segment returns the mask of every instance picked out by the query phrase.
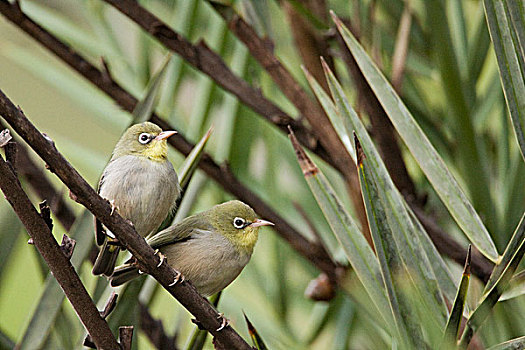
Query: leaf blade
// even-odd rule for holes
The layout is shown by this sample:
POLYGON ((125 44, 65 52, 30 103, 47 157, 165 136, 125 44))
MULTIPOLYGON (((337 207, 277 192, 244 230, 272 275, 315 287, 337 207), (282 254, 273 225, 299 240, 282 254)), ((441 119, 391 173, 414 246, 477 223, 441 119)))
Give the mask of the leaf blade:
POLYGON ((141 123, 147 121, 150 117, 155 107, 158 96, 160 91, 160 87, 164 77, 168 64, 172 58, 172 54, 167 54, 164 60, 159 69, 150 80, 146 89, 146 92, 143 98, 138 102, 133 110, 132 114, 133 118, 132 124, 141 123))
MULTIPOLYGON (((402 260, 408 271, 419 271, 414 275, 409 273, 413 282, 415 288, 428 306, 434 310, 433 314, 438 315, 437 319, 444 325, 446 318, 446 306, 442 297, 435 271, 440 272, 440 277, 444 277, 441 284, 454 289, 453 284, 443 268, 444 263, 429 238, 423 227, 414 216, 410 214, 410 210, 403 197, 396 188, 386 168, 363 123, 350 105, 340 85, 327 64, 322 60, 326 78, 333 98, 336 103, 336 114, 330 110, 326 111, 339 136, 343 140, 348 140, 350 132, 354 132, 361 141, 364 152, 369 155, 370 171, 372 175, 376 180, 379 191, 379 197, 383 201, 388 224, 392 231, 395 244, 402 260), (426 238, 426 244, 420 242, 426 238), (430 264, 429 257, 434 258, 430 264)), ((306 72, 309 81, 319 99, 328 99, 325 92, 315 82, 314 78, 306 72)), ((356 147, 349 148, 347 142, 343 142, 349 153, 356 147)))
POLYGON ((500 276, 490 289, 485 292, 483 298, 470 316, 465 327, 460 343, 461 346, 465 347, 469 344, 472 337, 482 324, 498 301, 501 296, 510 286, 510 281, 520 262, 525 254, 525 237, 523 231, 525 231, 525 214, 513 235, 522 237, 521 241, 515 247, 510 255, 512 256, 500 275, 500 276))
MULTIPOLYGON (((520 66, 520 54, 521 50, 515 46, 512 36, 513 26, 508 22, 516 22, 514 24, 523 26, 523 19, 519 16, 515 16, 511 19, 505 9, 506 4, 502 1, 484 0, 485 12, 492 41, 494 46, 505 97, 514 129, 515 135, 517 139, 522 156, 525 160, 525 85, 523 73, 520 66)), ((523 39, 523 35, 518 35, 519 40, 523 39)))
POLYGON ((290 138, 306 180, 309 186, 334 234, 335 234, 356 274, 367 291, 378 311, 381 314, 387 325, 393 324, 393 318, 390 312, 388 311, 390 307, 385 293, 378 262, 373 252, 368 243, 353 220, 343 207, 335 192, 321 171, 309 158, 299 144, 292 132, 290 138))
POLYGON ((408 347, 410 343, 418 343, 422 337, 421 331, 416 325, 411 322, 408 304, 403 298, 403 294, 400 292, 399 287, 394 281, 397 274, 404 270, 402 261, 386 216, 385 209, 382 207, 378 189, 369 168, 365 163, 367 158, 364 153, 355 135, 355 140, 357 155, 359 179, 368 221, 385 286, 391 309, 396 324, 396 328, 402 348, 408 347))
POLYGON ((444 162, 414 119, 402 101, 385 78, 353 36, 338 18, 332 14, 338 29, 357 62, 361 70, 386 112, 401 137, 452 216, 473 244, 488 258, 492 261, 497 261, 499 255, 491 238, 481 219, 453 176, 447 168, 444 162))
POLYGON ((465 303, 470 279, 471 248, 470 244, 469 246, 467 256, 462 276, 452 308, 444 332, 444 343, 449 346, 453 347, 457 340, 460 328, 460 322, 462 318, 465 303))

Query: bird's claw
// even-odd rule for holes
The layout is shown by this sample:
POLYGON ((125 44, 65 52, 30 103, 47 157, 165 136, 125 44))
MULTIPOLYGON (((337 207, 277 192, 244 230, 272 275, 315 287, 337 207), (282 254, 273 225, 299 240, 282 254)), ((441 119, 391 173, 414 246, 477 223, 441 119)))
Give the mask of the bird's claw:
POLYGON ((119 210, 118 206, 115 205, 115 200, 110 200, 109 202, 111 206, 111 210, 110 215, 113 215, 116 209, 117 211, 119 210))
POLYGON ((182 272, 176 271, 176 275, 173 282, 170 284, 168 285, 171 287, 175 285, 180 282, 181 283, 185 281, 185 277, 180 273, 182 272))
POLYGON ((159 249, 156 249, 154 254, 159 256, 160 261, 157 265, 157 269, 158 268, 161 266, 165 259, 166 258, 165 255, 160 252, 159 249))
POLYGON ((229 326, 230 322, 224 315, 223 313, 219 313, 217 318, 221 320, 221 326, 215 330, 218 332, 222 330, 226 327, 229 326))

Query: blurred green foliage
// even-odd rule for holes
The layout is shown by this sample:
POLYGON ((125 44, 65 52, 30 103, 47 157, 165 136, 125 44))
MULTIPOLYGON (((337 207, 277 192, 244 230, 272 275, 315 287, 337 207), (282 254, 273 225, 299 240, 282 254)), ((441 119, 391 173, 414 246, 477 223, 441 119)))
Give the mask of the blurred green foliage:
MULTIPOLYGON (((388 78, 391 74, 399 24, 405 4, 410 4, 412 24, 408 37, 407 59, 400 96, 479 214, 501 255, 525 209, 525 170, 508 111, 481 1, 426 0, 326 0, 326 6, 359 30, 361 44, 388 78)), ((303 296, 307 284, 319 272, 270 229, 263 229, 252 260, 238 279, 224 291, 219 307, 245 339, 249 337, 242 312, 246 313, 269 349, 374 349, 392 346, 392 337, 355 273, 350 272, 337 296, 329 302, 314 302, 303 296)), ((163 76, 156 111, 192 141, 196 143, 212 124, 215 129, 205 149, 219 162, 227 161, 235 175, 309 239, 315 235, 293 204, 298 202, 323 237, 331 236, 331 229, 301 173, 288 138, 206 77, 173 54, 163 76)), ((131 120, 113 101, 0 16, 0 88, 21 108, 36 126, 54 140, 58 149, 94 187, 117 139, 131 120)), ((120 13, 100 0, 46 1, 23 0, 22 9, 29 16, 98 66, 104 56, 113 78, 139 99, 144 98, 149 84, 169 52, 120 13)), ((20 341, 43 292, 46 279, 42 274, 36 248, 26 243, 28 237, 7 203, 0 199, 0 331, 14 342, 20 341)), ((194 43, 201 39, 222 56, 227 65, 290 115, 297 116, 296 110, 206 1, 196 0, 147 0, 140 3, 194 43)), ((285 7, 296 8, 303 1, 235 0, 234 7, 263 36, 268 36, 274 44, 274 53, 305 88, 309 85, 301 69, 302 59, 295 45, 285 7)), ((194 328, 189 315, 171 296, 149 279, 133 282, 125 292, 136 298, 141 285, 145 285, 138 298, 148 305, 153 316, 162 320, 168 334, 177 334, 177 345, 183 347, 194 328)), ((525 299, 521 296, 499 303, 479 333, 482 343, 490 346, 525 334, 525 299)), ((426 209, 446 231, 466 247, 468 241, 405 146, 402 155, 419 194, 427 196, 426 209)), ((203 210, 232 197, 198 171, 181 206, 179 216, 203 210)), ((43 348, 81 347, 85 331, 66 301, 43 348)), ((110 325, 136 324, 134 347, 144 349, 153 347, 138 326, 135 306, 132 299, 120 303, 110 325)), ((101 309, 109 293, 105 279, 92 277, 88 261, 77 270, 101 309)), ((344 206, 353 215, 344 181, 335 170, 313 157, 344 206)), ((336 74, 352 106, 356 106, 357 93, 340 55, 334 53, 336 74)), ((314 17, 307 11, 298 11, 327 39, 335 53, 342 49, 323 27, 336 28, 331 20, 314 17)), ((472 279, 467 300, 473 309, 483 292, 482 282, 472 279)), ((348 263, 341 246, 334 239, 326 244, 340 263, 348 263)), ((456 282, 461 278, 462 266, 446 260, 456 282)), ((170 149, 170 159, 178 170, 184 157, 170 149)), ((47 175, 67 199, 67 191, 51 173, 47 175)), ((65 230, 55 219, 54 236, 61 237, 65 230)), ((79 216, 84 211, 80 204, 67 200, 79 216)), ((435 322, 419 315, 420 322, 435 322)), ((92 235, 92 229, 85 229, 84 235, 92 235)), ((400 290, 410 296, 415 290, 400 290)), ((369 128, 367 117, 359 110, 369 128)))

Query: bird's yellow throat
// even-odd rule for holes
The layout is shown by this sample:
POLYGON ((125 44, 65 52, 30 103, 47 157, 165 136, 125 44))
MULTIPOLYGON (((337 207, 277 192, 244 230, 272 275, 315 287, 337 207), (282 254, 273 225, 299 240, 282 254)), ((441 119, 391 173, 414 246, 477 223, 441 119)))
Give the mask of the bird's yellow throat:
POLYGON ((168 148, 167 143, 164 139, 159 141, 153 140, 153 141, 150 146, 145 149, 143 155, 149 159, 153 161, 156 161, 161 162, 166 160, 167 158, 168 152, 168 148))
POLYGON ((235 235, 237 236, 233 240, 232 237, 227 237, 229 239, 239 252, 251 253, 258 239, 259 228, 255 228, 247 227, 244 233, 235 235))

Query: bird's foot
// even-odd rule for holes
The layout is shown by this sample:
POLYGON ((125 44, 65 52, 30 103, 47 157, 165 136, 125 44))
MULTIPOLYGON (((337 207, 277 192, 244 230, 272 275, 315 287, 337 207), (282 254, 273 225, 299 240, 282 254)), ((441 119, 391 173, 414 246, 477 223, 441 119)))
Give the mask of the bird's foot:
MULTIPOLYGON (((229 326, 230 322, 224 315, 223 313, 219 313, 217 318, 222 321, 220 327, 215 330, 218 332, 229 326)), ((196 319, 191 319, 192 323, 196 324, 199 329, 201 330, 205 330, 205 329, 201 322, 196 319)))
POLYGON ((176 275, 173 282, 170 284, 169 285, 170 287, 175 285, 180 282, 181 283, 183 283, 185 281, 185 277, 183 276, 181 272, 177 271, 176 270, 176 275))
POLYGON ((229 326, 230 322, 224 315, 223 313, 219 313, 217 318, 220 320, 221 320, 221 326, 215 330, 217 331, 217 332, 222 330, 226 327, 229 326))
POLYGON ((159 256, 160 261, 157 266, 158 269, 162 264, 166 258, 166 256, 165 255, 161 253, 159 249, 156 249, 154 254, 159 256))
POLYGON ((109 204, 111 205, 111 210, 110 215, 113 215, 116 209, 117 211, 119 210, 118 206, 115 205, 115 200, 109 200, 109 204))

